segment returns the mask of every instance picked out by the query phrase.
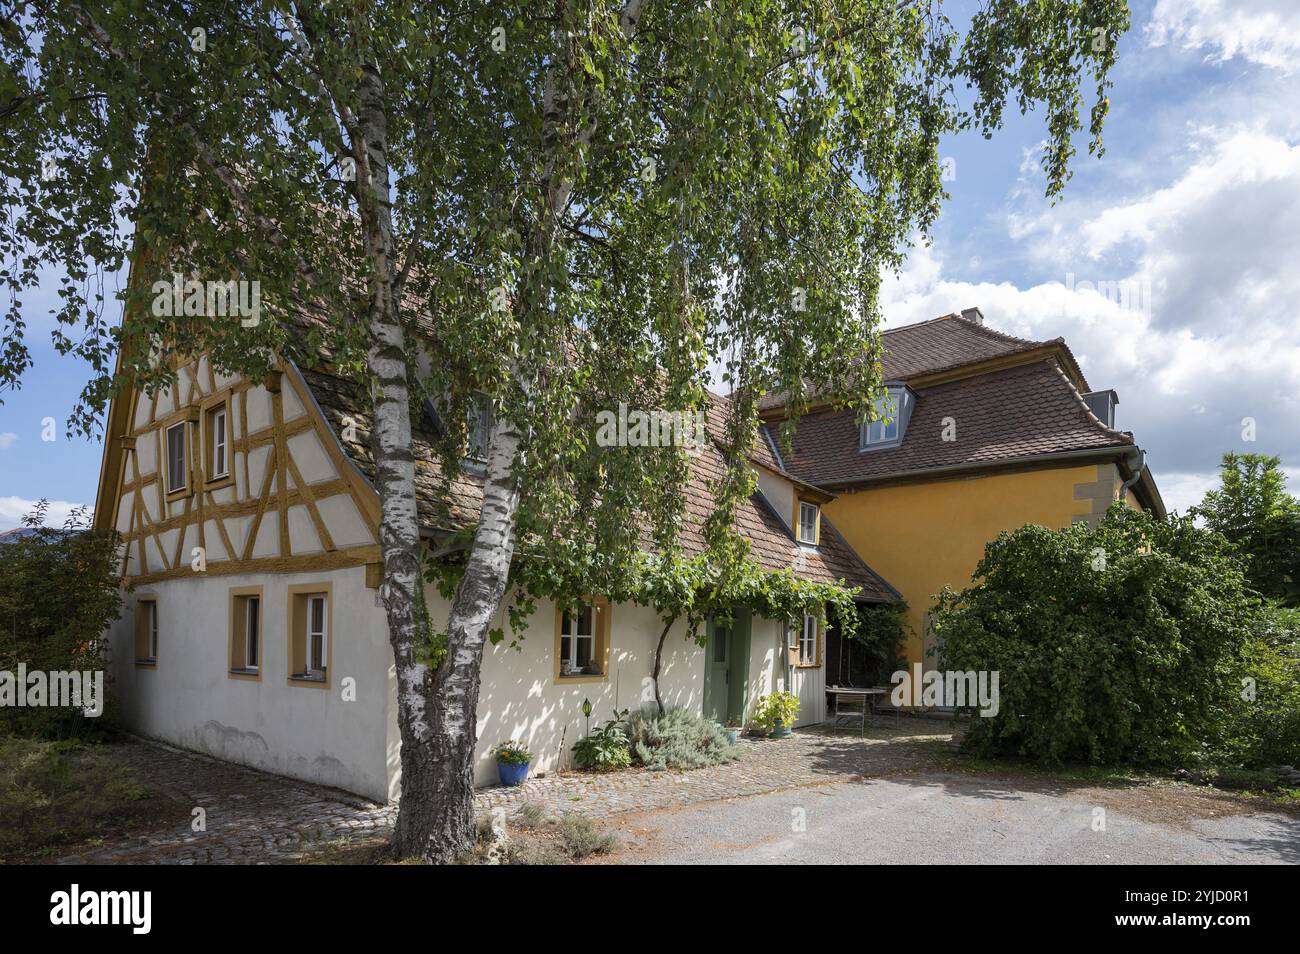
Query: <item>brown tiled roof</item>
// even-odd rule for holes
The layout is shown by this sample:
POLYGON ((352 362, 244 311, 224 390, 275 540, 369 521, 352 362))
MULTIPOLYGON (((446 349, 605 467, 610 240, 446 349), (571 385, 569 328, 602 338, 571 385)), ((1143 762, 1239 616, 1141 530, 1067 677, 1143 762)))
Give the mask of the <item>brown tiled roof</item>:
MULTIPOLYGON (((735 528, 749 541, 753 558, 763 569, 778 570, 788 567, 803 578, 825 583, 842 582, 860 589, 859 599, 886 603, 900 598, 895 590, 866 565, 823 516, 822 543, 816 549, 798 545, 783 521, 767 505, 759 493, 738 505, 735 528)), ((417 507, 422 526, 429 530, 449 530, 472 526, 477 520, 482 500, 481 479, 470 473, 459 473, 450 484, 451 520, 439 520, 434 503, 438 495, 440 469, 434 446, 436 438, 427 419, 420 415, 412 420, 413 446, 416 462, 417 507)), ((373 485, 375 473, 370 449, 371 409, 360 386, 322 370, 298 369, 335 435, 355 433, 355 440, 343 442, 348 455, 373 485)), ((701 528, 716 504, 710 483, 723 477, 726 462, 717 447, 711 444, 692 461, 692 475, 687 487, 687 518, 679 539, 686 554, 698 554, 706 548, 701 528)), ((717 398, 708 412, 711 432, 725 414, 725 399, 717 398)))
POLYGON ((784 463, 791 472, 814 484, 829 487, 886 479, 932 469, 993 464, 997 462, 1075 450, 1122 448, 1134 445, 1132 436, 1105 426, 1088 409, 1081 396, 1055 360, 1048 359, 937 384, 917 391, 915 404, 900 446, 859 451, 859 430, 850 411, 829 411, 812 414, 800 420, 784 463), (955 422, 956 441, 943 441, 944 417, 955 422))
POLYGON ((956 314, 911 325, 885 330, 881 335, 883 380, 905 381, 918 376, 1030 350, 1061 341, 1049 342, 1027 340, 1007 335, 956 314))
MULTIPOLYGON (((766 570, 793 569, 798 576, 818 582, 831 583, 843 580, 847 585, 861 588, 860 598, 875 601, 893 601, 899 598, 897 592, 877 574, 867 566, 823 515, 821 542, 817 548, 800 545, 794 540, 790 529, 758 492, 737 506, 735 529, 750 542, 752 557, 766 570)), ((723 478, 726 464, 721 452, 711 445, 692 460, 692 475, 687 487, 687 521, 680 538, 684 551, 693 554, 703 552, 705 545, 701 532, 704 521, 717 505, 710 485, 723 478)))
MULTIPOLYGON (((903 381, 997 358, 1005 357, 1057 345, 1073 363, 1062 338, 1038 341, 1011 336, 956 314, 881 331, 881 372, 883 381, 903 381)), ((785 404, 784 392, 765 395, 760 404, 761 411, 775 411, 785 404)), ((1076 365, 1070 370, 1083 379, 1076 365)))

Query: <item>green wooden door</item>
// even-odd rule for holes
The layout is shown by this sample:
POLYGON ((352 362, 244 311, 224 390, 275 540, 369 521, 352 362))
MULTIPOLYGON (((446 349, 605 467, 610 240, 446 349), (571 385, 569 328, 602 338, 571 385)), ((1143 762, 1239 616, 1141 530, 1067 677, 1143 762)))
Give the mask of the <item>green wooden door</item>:
POLYGON ((733 634, 730 628, 718 625, 711 619, 708 624, 706 651, 705 689, 703 713, 705 717, 724 724, 729 714, 730 696, 730 668, 732 657, 733 634))
POLYGON ((728 685, 728 721, 738 724, 744 718, 749 691, 749 666, 751 623, 751 612, 745 608, 736 611, 731 631, 728 685))
POLYGON ((736 612, 732 624, 724 626, 711 619, 708 623, 703 715, 721 724, 737 722, 743 718, 748 694, 749 649, 750 639, 750 612, 743 609, 736 612))

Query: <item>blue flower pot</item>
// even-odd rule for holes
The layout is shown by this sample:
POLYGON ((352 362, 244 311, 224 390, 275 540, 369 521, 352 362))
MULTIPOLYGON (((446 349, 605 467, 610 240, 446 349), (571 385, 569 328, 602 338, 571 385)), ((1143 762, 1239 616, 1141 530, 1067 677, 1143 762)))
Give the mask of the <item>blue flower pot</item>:
POLYGON ((518 786, 526 780, 530 767, 530 763, 516 764, 498 761, 498 770, 501 784, 505 786, 518 786))
POLYGON ((724 732, 729 742, 735 745, 739 740, 741 729, 737 727, 726 727, 724 732))
POLYGON ((771 735, 772 738, 783 738, 791 735, 791 729, 781 720, 776 720, 771 735))

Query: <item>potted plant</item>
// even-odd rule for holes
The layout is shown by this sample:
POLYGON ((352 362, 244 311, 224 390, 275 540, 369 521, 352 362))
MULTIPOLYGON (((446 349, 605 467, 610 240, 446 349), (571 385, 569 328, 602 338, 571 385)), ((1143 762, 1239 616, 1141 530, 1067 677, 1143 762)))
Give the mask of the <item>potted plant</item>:
POLYGON ((501 784, 505 786, 517 786, 523 783, 527 778, 531 761, 531 754, 524 744, 515 740, 508 740, 496 746, 495 755, 501 784))
POLYGON ((723 731, 729 742, 733 744, 737 743, 743 728, 739 719, 733 717, 729 719, 723 727, 723 731))
POLYGON ((781 691, 762 696, 758 701, 753 718, 754 723, 774 738, 790 736, 792 725, 798 714, 800 706, 798 697, 789 692, 781 691))

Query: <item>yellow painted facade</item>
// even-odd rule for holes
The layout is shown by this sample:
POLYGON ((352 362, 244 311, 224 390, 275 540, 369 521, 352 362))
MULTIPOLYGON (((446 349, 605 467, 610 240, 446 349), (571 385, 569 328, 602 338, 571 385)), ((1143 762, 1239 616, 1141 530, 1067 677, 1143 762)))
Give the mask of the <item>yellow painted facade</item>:
MULTIPOLYGON (((908 605, 909 633, 906 644, 907 664, 921 662, 929 669, 935 662, 923 658, 925 619, 934 595, 947 585, 959 590, 968 584, 986 545, 1002 531, 1033 523, 1052 528, 1068 527, 1074 518, 1094 513, 1092 499, 1076 499, 1076 486, 1113 478, 1119 486, 1115 465, 1103 463, 1010 473, 980 475, 928 482, 844 491, 824 507, 824 513, 864 561, 901 592, 908 605)), ((1129 506, 1138 506, 1130 492, 1129 506)))

